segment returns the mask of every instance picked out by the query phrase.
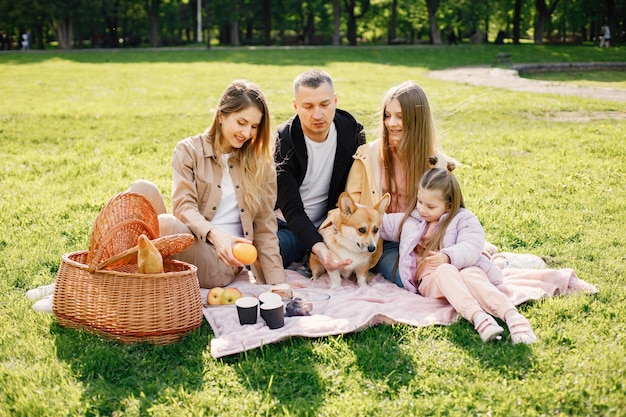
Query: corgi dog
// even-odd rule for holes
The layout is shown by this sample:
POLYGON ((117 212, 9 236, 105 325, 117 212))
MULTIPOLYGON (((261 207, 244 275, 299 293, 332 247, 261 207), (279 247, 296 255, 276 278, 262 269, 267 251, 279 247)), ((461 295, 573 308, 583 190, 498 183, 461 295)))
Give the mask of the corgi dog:
MULTIPOLYGON (((330 289, 341 287, 341 277, 347 279, 356 274, 358 286, 363 287, 367 285, 369 270, 376 265, 382 254, 382 241, 379 237, 379 231, 383 216, 390 202, 391 198, 387 192, 373 207, 360 206, 354 202, 347 192, 340 194, 338 202, 338 208, 330 211, 327 218, 319 227, 319 231, 329 249, 342 259, 351 259, 352 263, 338 270, 328 272, 331 284, 330 289)), ((326 271, 318 256, 312 253, 309 258, 309 264, 312 274, 311 279, 315 280, 326 271)))

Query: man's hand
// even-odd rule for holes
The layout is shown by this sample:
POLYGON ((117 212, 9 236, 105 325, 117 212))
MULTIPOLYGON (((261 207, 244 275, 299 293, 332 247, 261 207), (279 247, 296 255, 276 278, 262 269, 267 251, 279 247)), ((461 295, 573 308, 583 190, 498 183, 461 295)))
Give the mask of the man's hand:
POLYGON ((312 252, 317 255, 327 271, 333 271, 339 269, 352 263, 352 259, 345 259, 341 260, 328 248, 326 244, 322 242, 317 242, 312 248, 312 252))

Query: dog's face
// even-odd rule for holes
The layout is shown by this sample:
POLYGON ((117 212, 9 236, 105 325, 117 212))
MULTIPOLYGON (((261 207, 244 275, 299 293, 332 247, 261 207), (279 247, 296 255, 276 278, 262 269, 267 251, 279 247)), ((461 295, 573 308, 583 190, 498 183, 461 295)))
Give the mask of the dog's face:
POLYGON ((344 242, 350 242, 357 246, 352 248, 353 251, 369 252, 372 253, 376 251, 379 239, 380 229, 383 215, 390 201, 390 196, 388 193, 372 207, 357 206, 347 193, 342 193, 338 203, 341 215, 335 225, 344 242))

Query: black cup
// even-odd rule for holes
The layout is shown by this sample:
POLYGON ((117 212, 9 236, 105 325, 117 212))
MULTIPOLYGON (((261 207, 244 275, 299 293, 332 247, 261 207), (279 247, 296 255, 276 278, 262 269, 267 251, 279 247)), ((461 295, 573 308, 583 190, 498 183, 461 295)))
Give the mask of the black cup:
POLYGON ((254 297, 242 297, 235 302, 239 318, 240 325, 255 324, 257 321, 258 309, 259 301, 254 297))
POLYGON ((266 302, 262 304, 260 308, 261 316, 267 325, 271 329, 276 329, 280 328, 284 326, 284 305, 282 301, 278 302, 266 302))

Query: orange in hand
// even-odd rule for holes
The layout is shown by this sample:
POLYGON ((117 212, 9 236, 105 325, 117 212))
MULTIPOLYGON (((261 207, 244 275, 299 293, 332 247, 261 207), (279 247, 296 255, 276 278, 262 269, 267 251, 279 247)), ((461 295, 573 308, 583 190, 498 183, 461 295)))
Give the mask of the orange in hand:
POLYGON ((255 262, 257 258, 257 251, 255 247, 251 244, 239 242, 235 243, 232 249, 233 255, 241 262, 246 265, 249 265, 255 262))

